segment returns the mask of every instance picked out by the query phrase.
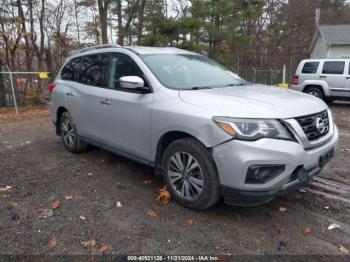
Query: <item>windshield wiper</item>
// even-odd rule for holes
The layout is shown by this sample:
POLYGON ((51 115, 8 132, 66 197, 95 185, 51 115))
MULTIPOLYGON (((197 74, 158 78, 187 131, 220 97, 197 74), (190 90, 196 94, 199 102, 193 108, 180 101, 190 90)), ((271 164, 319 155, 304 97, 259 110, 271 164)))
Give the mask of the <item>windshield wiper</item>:
POLYGON ((234 86, 243 86, 246 84, 242 83, 239 83, 235 84, 230 84, 226 86, 231 86, 229 87, 234 86))
POLYGON ((195 86, 188 89, 193 90, 200 90, 207 89, 211 89, 211 87, 209 86, 195 86))

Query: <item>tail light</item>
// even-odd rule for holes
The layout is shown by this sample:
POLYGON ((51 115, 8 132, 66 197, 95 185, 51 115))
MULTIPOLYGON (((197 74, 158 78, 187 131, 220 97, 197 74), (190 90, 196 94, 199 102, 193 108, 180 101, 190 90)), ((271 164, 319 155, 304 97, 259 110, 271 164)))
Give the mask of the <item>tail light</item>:
POLYGON ((299 76, 298 75, 294 75, 292 83, 294 84, 292 85, 298 85, 299 83, 299 76))
POLYGON ((56 86, 56 84, 54 83, 49 83, 48 85, 48 89, 51 94, 56 86))

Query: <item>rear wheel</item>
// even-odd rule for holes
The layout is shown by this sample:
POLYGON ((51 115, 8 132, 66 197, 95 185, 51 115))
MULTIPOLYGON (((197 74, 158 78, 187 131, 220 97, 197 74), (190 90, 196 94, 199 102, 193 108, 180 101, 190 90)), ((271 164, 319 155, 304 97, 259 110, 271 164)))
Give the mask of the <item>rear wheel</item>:
POLYGON ((304 92, 308 94, 321 99, 324 100, 325 98, 323 91, 320 88, 316 87, 308 87, 304 92))
POLYGON ((60 122, 60 132, 63 143, 67 150, 74 153, 78 153, 83 152, 86 148, 86 143, 80 140, 73 120, 69 112, 64 112, 61 117, 60 122))
POLYGON ((186 207, 196 210, 203 210, 215 204, 220 198, 220 184, 215 164, 209 152, 201 143, 194 139, 190 138, 186 138, 184 139, 178 140, 170 144, 163 155, 162 170, 163 177, 168 187, 173 198, 186 207))

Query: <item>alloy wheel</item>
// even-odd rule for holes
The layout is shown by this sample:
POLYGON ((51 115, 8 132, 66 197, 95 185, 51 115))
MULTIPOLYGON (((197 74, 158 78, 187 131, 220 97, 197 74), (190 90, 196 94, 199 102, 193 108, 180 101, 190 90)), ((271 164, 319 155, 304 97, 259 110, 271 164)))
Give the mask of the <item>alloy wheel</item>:
POLYGON ((198 162, 191 154, 183 152, 177 152, 172 155, 169 161, 168 166, 167 172, 169 179, 170 185, 177 195, 184 199, 191 200, 198 198, 201 194, 203 190, 204 181, 204 177, 202 171, 198 162))
POLYGON ((76 135, 75 131, 71 122, 68 118, 65 118, 62 123, 61 129, 62 135, 64 142, 67 147, 71 147, 74 145, 76 137, 76 135))

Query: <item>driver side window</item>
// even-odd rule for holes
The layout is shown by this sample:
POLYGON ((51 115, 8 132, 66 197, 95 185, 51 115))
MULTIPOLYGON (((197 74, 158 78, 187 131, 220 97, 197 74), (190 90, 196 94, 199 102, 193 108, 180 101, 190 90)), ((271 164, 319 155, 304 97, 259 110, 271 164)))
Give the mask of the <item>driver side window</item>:
POLYGON ((147 86, 143 72, 141 70, 133 60, 131 57, 125 54, 121 53, 115 53, 111 56, 110 61, 109 79, 108 88, 114 90, 131 91, 121 88, 119 80, 121 77, 128 76, 137 76, 141 77, 144 81, 145 82, 145 86, 147 86))

